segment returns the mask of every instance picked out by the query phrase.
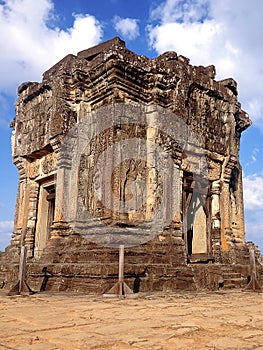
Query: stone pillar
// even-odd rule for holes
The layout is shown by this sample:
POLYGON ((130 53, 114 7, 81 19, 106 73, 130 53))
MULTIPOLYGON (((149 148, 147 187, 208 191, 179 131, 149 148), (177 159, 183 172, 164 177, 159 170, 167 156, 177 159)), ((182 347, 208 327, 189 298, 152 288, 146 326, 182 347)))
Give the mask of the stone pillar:
POLYGON ((212 249, 213 257, 214 255, 216 261, 219 260, 220 252, 221 230, 220 201, 220 182, 221 181, 217 180, 212 182, 211 191, 212 194, 211 199, 211 231, 212 249))
POLYGON ((245 232, 244 223, 244 213, 243 198, 242 175, 242 169, 241 167, 238 163, 236 166, 236 173, 239 173, 238 174, 237 178, 233 179, 235 180, 235 184, 234 188, 231 189, 230 198, 231 206, 230 204, 231 216, 231 222, 234 241, 240 243, 244 243, 244 230, 245 232))
POLYGON ((30 179, 29 170, 29 164, 26 159, 21 157, 17 157, 14 161, 14 163, 17 167, 20 176, 19 180, 18 193, 17 198, 15 215, 14 230, 11 244, 17 246, 26 245, 28 254, 28 257, 33 257, 34 246, 35 232, 36 221, 37 217, 38 197, 39 184, 36 182, 30 179))
POLYGON ((21 242, 22 222, 22 217, 21 213, 23 204, 23 198, 25 182, 20 176, 18 186, 18 191, 16 201, 16 205, 14 219, 14 228, 12 236, 11 245, 19 246, 21 242))
MULTIPOLYGON (((149 170, 148 173, 148 177, 146 180, 147 183, 146 208, 145 218, 147 222, 147 220, 151 220, 153 214, 153 210, 155 209, 155 193, 158 183, 157 177, 158 175, 158 171, 156 170, 156 166, 155 151, 154 142, 157 136, 158 130, 158 129, 152 126, 147 128, 146 134, 147 146, 147 165, 149 170)), ((153 121, 155 117, 155 115, 154 111, 151 116, 153 121)))
POLYGON ((238 189, 238 197, 240 201, 239 210, 239 237, 244 243, 245 239, 245 227, 244 208, 243 191, 242 172, 242 168, 243 167, 239 166, 239 170, 238 189))
POLYGON ((177 179, 176 180, 175 189, 175 193, 173 197, 176 202, 177 200, 177 209, 175 213, 174 214, 172 222, 173 230, 173 236, 178 239, 182 240, 183 236, 183 171, 178 169, 180 169, 179 163, 180 164, 181 163, 181 159, 177 159, 176 158, 174 167, 178 170, 179 174, 179 178, 177 179))
MULTIPOLYGON (((65 194, 72 196, 72 200, 77 201, 77 193, 65 193, 65 173, 67 169, 71 167, 71 158, 66 159, 64 156, 61 160, 59 156, 60 145, 60 141, 54 139, 52 145, 52 146, 55 151, 57 165, 56 174, 56 184, 55 182, 56 189, 55 208, 54 219, 53 223, 51 227, 50 236, 51 239, 66 235, 68 231, 69 226, 67 222, 65 221, 64 212, 65 194)), ((69 189, 66 190, 69 192, 69 189)))
POLYGON ((236 158, 233 156, 229 156, 226 160, 223 168, 221 180, 221 188, 220 205, 221 227, 221 247, 223 251, 228 249, 227 242, 232 235, 231 222, 231 206, 229 186, 231 175, 232 170, 236 163, 236 158))
POLYGON ((15 216, 14 225, 14 232, 13 232, 11 244, 16 246, 20 246, 22 244, 23 238, 26 232, 26 227, 27 221, 26 223, 25 214, 27 218, 27 189, 26 166, 26 160, 21 157, 17 157, 14 159, 14 163, 18 170, 19 176, 18 192, 16 202, 15 216))
POLYGON ((39 185, 36 181, 28 180, 28 189, 29 193, 28 204, 28 216, 26 233, 25 238, 25 244, 27 248, 27 253, 28 257, 33 257, 34 253, 34 248, 35 234, 37 215, 38 201, 39 189, 39 185))
POLYGON ((212 182, 211 193, 212 191, 211 204, 211 209, 212 225, 212 229, 221 227, 220 216, 220 181, 218 180, 212 182))

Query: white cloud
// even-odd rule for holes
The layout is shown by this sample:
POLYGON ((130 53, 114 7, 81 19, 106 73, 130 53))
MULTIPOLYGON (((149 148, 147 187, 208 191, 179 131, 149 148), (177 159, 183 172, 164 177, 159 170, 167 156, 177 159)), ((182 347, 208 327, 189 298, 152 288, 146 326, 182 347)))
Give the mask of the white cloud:
POLYGON ((263 129, 263 90, 262 86, 263 76, 262 64, 263 50, 263 40, 262 36, 263 28, 262 14, 263 10, 263 0, 257 0, 250 1, 244 0, 239 0, 237 6, 233 5, 233 0, 166 0, 152 12, 152 18, 158 22, 148 27, 149 43, 159 54, 165 51, 173 50, 191 59, 191 63, 197 65, 206 65, 215 64, 217 71, 217 79, 222 79, 230 76, 237 80, 239 85, 240 99, 243 108, 248 111, 255 124, 263 129))
POLYGON ((258 245, 261 251, 261 255, 263 252, 263 222, 258 221, 257 215, 254 219, 255 220, 246 220, 245 224, 246 234, 246 241, 251 241, 257 245, 258 245))
MULTIPOLYGON (((246 225, 246 240, 248 241, 252 241, 254 242, 261 247, 262 250, 263 246, 263 223, 259 223, 247 222, 246 225)), ((263 254, 263 251, 262 252, 263 254)))
POLYGON ((219 36, 219 33, 223 31, 222 25, 211 20, 203 24, 198 22, 192 23, 167 23, 153 27, 149 27, 149 32, 150 44, 156 49, 158 53, 173 50, 190 58, 192 63, 201 64, 201 63, 210 59, 211 54, 209 50, 214 44, 215 38, 219 36))
POLYGON ((254 148, 251 153, 250 156, 250 160, 245 165, 246 168, 250 167, 253 163, 254 164, 258 162, 258 157, 260 154, 260 149, 258 147, 254 147, 254 148))
POLYGON ((244 177, 243 181, 244 193, 244 201, 246 210, 259 211, 263 212, 263 198, 262 194, 263 182, 263 177, 258 175, 252 175, 250 176, 244 177))
POLYGON ((8 232, 11 232, 13 229, 13 221, 0 221, 0 234, 8 232))
POLYGON ((263 254, 263 199, 262 195, 263 177, 259 175, 255 174, 256 175, 245 176, 243 179, 244 199, 245 213, 246 239, 248 241, 252 241, 256 243, 260 248, 263 254))
MULTIPOLYGON (((263 252, 263 201, 262 192, 263 180, 263 176, 256 174, 252 175, 243 177, 244 198, 245 214, 246 218, 245 222, 246 230, 246 240, 255 242, 256 244, 260 246, 261 251, 263 252)), ((259 151, 256 149, 256 153, 259 151)))
POLYGON ((261 150, 257 147, 255 147, 252 152, 252 153, 251 157, 253 162, 256 162, 257 160, 258 155, 260 151, 261 150))
POLYGON ((0 57, 0 90, 10 93, 21 82, 27 80, 40 80, 43 72, 62 58, 69 53, 75 54, 79 51, 99 43, 102 37, 102 27, 95 17, 88 14, 74 16, 74 23, 72 27, 64 30, 51 26, 55 18, 53 10, 53 4, 51 0, 6 0, 0 2, 0 32, 1 30, 0 43, 1 50, 0 57))
POLYGON ((139 35, 139 28, 138 21, 137 19, 127 18, 122 18, 118 16, 115 16, 113 20, 115 30, 124 37, 124 39, 132 40, 136 39, 139 35))
POLYGON ((167 0, 162 3, 156 8, 152 11, 151 15, 152 19, 160 19, 164 23, 169 23, 177 21, 181 22, 185 22, 200 21, 207 16, 208 8, 208 0, 193 0, 189 1, 181 0, 167 0))
POLYGON ((10 244, 11 236, 13 229, 13 221, 0 221, 0 250, 2 250, 3 251, 6 246, 10 244))

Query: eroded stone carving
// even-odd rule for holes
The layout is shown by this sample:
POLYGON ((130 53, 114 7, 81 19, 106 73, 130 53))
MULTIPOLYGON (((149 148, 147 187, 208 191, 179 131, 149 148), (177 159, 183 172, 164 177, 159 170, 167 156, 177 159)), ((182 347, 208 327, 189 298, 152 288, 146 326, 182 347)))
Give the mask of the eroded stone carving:
MULTIPOLYGON (((47 264, 52 273, 47 289, 60 290, 80 290, 102 292, 108 289, 111 276, 117 276, 117 251, 83 239, 66 220, 56 198, 61 196, 65 190, 63 186, 57 189, 56 164, 59 160, 61 145, 67 134, 90 113, 94 113, 103 106, 125 103, 136 111, 137 105, 143 105, 153 117, 157 115, 151 105, 157 105, 173 113, 183 121, 195 134, 206 158, 208 172, 207 185, 203 183, 204 170, 200 163, 201 156, 192 145, 188 144, 188 154, 192 154, 191 163, 179 142, 154 126, 128 125, 109 129, 97 136, 94 122, 94 139, 82 153, 77 181, 79 194, 86 208, 107 225, 132 226, 150 219, 161 203, 162 179, 153 162, 131 159, 122 161, 109 175, 106 168, 95 168, 99 155, 118 140, 140 138, 159 144, 173 161, 176 177, 168 195, 176 201, 179 209, 172 216, 171 222, 157 236, 137 247, 130 247, 126 252, 126 277, 131 284, 134 277, 142 276, 141 290, 218 288, 226 265, 245 279, 249 273, 247 254, 248 250, 245 241, 242 184, 242 172, 239 162, 240 135, 251 123, 247 115, 241 108, 237 98, 237 83, 232 79, 215 81, 215 67, 192 66, 188 59, 173 52, 167 52, 153 59, 137 55, 126 48, 124 42, 116 38, 75 55, 67 56, 43 74, 42 83, 26 82, 19 87, 15 118, 12 124, 13 130, 12 145, 14 162, 18 167, 20 178, 13 239, 3 260, 12 260, 11 255, 22 244, 27 244, 30 258, 28 271, 30 286, 38 288, 41 283, 39 272, 47 264), (102 194, 95 189, 100 176, 108 176, 115 201, 135 199, 141 210, 133 211, 132 205, 120 215, 113 206, 111 211, 102 203, 102 194)), ((70 156, 62 160, 65 168, 72 166, 70 156)))

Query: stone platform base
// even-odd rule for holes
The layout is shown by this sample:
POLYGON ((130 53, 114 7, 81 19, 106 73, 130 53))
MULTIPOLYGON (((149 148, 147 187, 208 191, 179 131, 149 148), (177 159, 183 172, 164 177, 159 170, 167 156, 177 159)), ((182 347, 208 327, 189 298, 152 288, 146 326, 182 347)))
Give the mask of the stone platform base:
MULTIPOLYGON (((168 237, 161 241, 157 238, 138 247, 125 248, 124 269, 124 280, 133 292, 171 291, 182 290, 192 291, 205 290, 218 290, 222 288, 244 288, 250 280, 251 270, 247 247, 243 245, 233 251, 229 250, 219 261, 212 259, 198 261, 186 257, 184 242, 180 239, 173 237, 168 237)), ((52 238, 39 259, 29 257, 27 261, 27 282, 32 290, 37 292, 41 290, 50 291, 62 291, 81 292, 93 294, 102 294, 108 291, 118 280, 118 265, 119 253, 118 249, 100 247, 77 236, 52 238)), ((0 262, 0 287, 9 289, 17 282, 19 265, 19 256, 17 252, 18 248, 12 247, 3 256, 0 262), (11 256, 16 257, 12 262, 11 256)), ((258 281, 263 284, 263 267, 258 261, 257 266, 258 281)))

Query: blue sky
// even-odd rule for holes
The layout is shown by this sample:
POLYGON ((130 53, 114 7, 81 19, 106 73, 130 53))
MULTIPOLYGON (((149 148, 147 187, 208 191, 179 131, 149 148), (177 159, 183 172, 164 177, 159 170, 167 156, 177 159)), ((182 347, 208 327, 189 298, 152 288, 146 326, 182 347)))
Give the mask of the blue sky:
POLYGON ((75 53, 118 35, 125 41, 128 48, 139 54, 154 57, 163 52, 172 50, 189 58, 194 65, 216 65, 217 79, 232 77, 238 81, 239 98, 243 109, 248 112, 253 122, 253 126, 243 133, 241 145, 241 162, 243 167, 246 225, 246 238, 258 244, 263 252, 263 84, 263 23, 262 19, 263 7, 263 0, 128 0, 0 0, 0 120, 0 160, 1 168, 0 177, 0 250, 4 248, 9 242, 12 229, 18 177, 16 168, 12 165, 10 139, 11 133, 9 125, 15 114, 16 90, 22 81, 41 81, 41 74, 68 53, 75 53))

